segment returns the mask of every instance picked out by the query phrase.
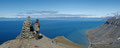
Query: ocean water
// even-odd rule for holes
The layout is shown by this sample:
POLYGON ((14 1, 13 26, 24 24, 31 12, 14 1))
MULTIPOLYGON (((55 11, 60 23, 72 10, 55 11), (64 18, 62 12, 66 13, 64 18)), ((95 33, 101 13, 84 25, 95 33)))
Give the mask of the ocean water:
MULTIPOLYGON (((57 36, 64 36, 68 39, 73 42, 81 45, 88 46, 88 38, 85 32, 87 31, 85 30, 92 29, 98 27, 105 22, 103 21, 71 21, 57 20, 40 20, 41 27, 40 28, 40 32, 48 37, 52 39, 56 37, 57 36)), ((11 40, 16 38, 16 36, 18 36, 20 34, 22 27, 24 21, 0 21, 0 44, 4 43, 6 41, 11 40)))

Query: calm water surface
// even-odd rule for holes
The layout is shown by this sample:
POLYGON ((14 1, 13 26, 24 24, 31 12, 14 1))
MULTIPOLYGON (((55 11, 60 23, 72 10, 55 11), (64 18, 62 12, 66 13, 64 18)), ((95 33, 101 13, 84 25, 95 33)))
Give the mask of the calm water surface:
MULTIPOLYGON (((41 28, 41 33, 52 39, 56 37, 57 36, 65 36, 65 37, 73 42, 77 43, 81 45, 88 46, 88 41, 86 33, 85 35, 86 30, 98 27, 105 22, 101 21, 64 21, 56 20, 58 21, 54 20, 40 20, 41 26, 40 30, 41 28)), ((1 44, 6 41, 10 40, 15 39, 17 35, 19 35, 22 28, 23 22, 24 21, 0 21, 0 44, 1 44)))

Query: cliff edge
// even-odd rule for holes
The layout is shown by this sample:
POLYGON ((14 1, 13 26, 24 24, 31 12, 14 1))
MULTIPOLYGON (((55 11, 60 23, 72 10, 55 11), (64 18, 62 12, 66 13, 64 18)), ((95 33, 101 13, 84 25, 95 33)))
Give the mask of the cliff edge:
POLYGON ((0 48, 86 48, 88 47, 81 46, 77 44, 73 43, 62 36, 57 37, 54 39, 50 39, 45 36, 43 36, 43 38, 38 40, 34 39, 19 39, 11 40, 6 42, 1 45, 0 44, 0 48))

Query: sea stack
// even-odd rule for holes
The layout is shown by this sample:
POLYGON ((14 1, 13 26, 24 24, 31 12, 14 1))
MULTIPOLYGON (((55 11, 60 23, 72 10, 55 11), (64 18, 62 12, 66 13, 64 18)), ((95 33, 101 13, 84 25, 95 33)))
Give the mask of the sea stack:
POLYGON ((89 44, 89 48, 120 48, 120 17, 111 17, 113 18, 109 18, 106 22, 107 23, 105 23, 99 27, 95 29, 91 29, 86 32, 88 36, 89 41, 90 43, 89 44))
POLYGON ((68 40, 63 36, 56 37, 55 39, 51 39, 42 34, 39 33, 39 36, 35 36, 38 34, 36 33, 35 32, 32 28, 33 27, 31 27, 33 23, 30 21, 30 17, 28 17, 28 19, 24 22, 22 30, 20 34, 19 36, 18 34, 18 37, 16 39, 12 40, 6 42, 1 45, 0 44, 0 48, 86 48, 88 47, 81 46, 78 44, 76 44, 68 40), (37 40, 36 37, 39 37, 37 40))

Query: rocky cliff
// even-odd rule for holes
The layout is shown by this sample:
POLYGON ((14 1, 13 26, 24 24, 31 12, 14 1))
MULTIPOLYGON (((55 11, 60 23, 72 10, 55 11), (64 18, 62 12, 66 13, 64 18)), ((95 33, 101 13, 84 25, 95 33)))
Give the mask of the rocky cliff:
POLYGON ((89 43, 89 48, 120 48, 120 18, 118 17, 113 17, 109 19, 105 22, 107 23, 105 23, 99 27, 95 29, 88 30, 86 33, 87 33, 90 44, 89 43))

